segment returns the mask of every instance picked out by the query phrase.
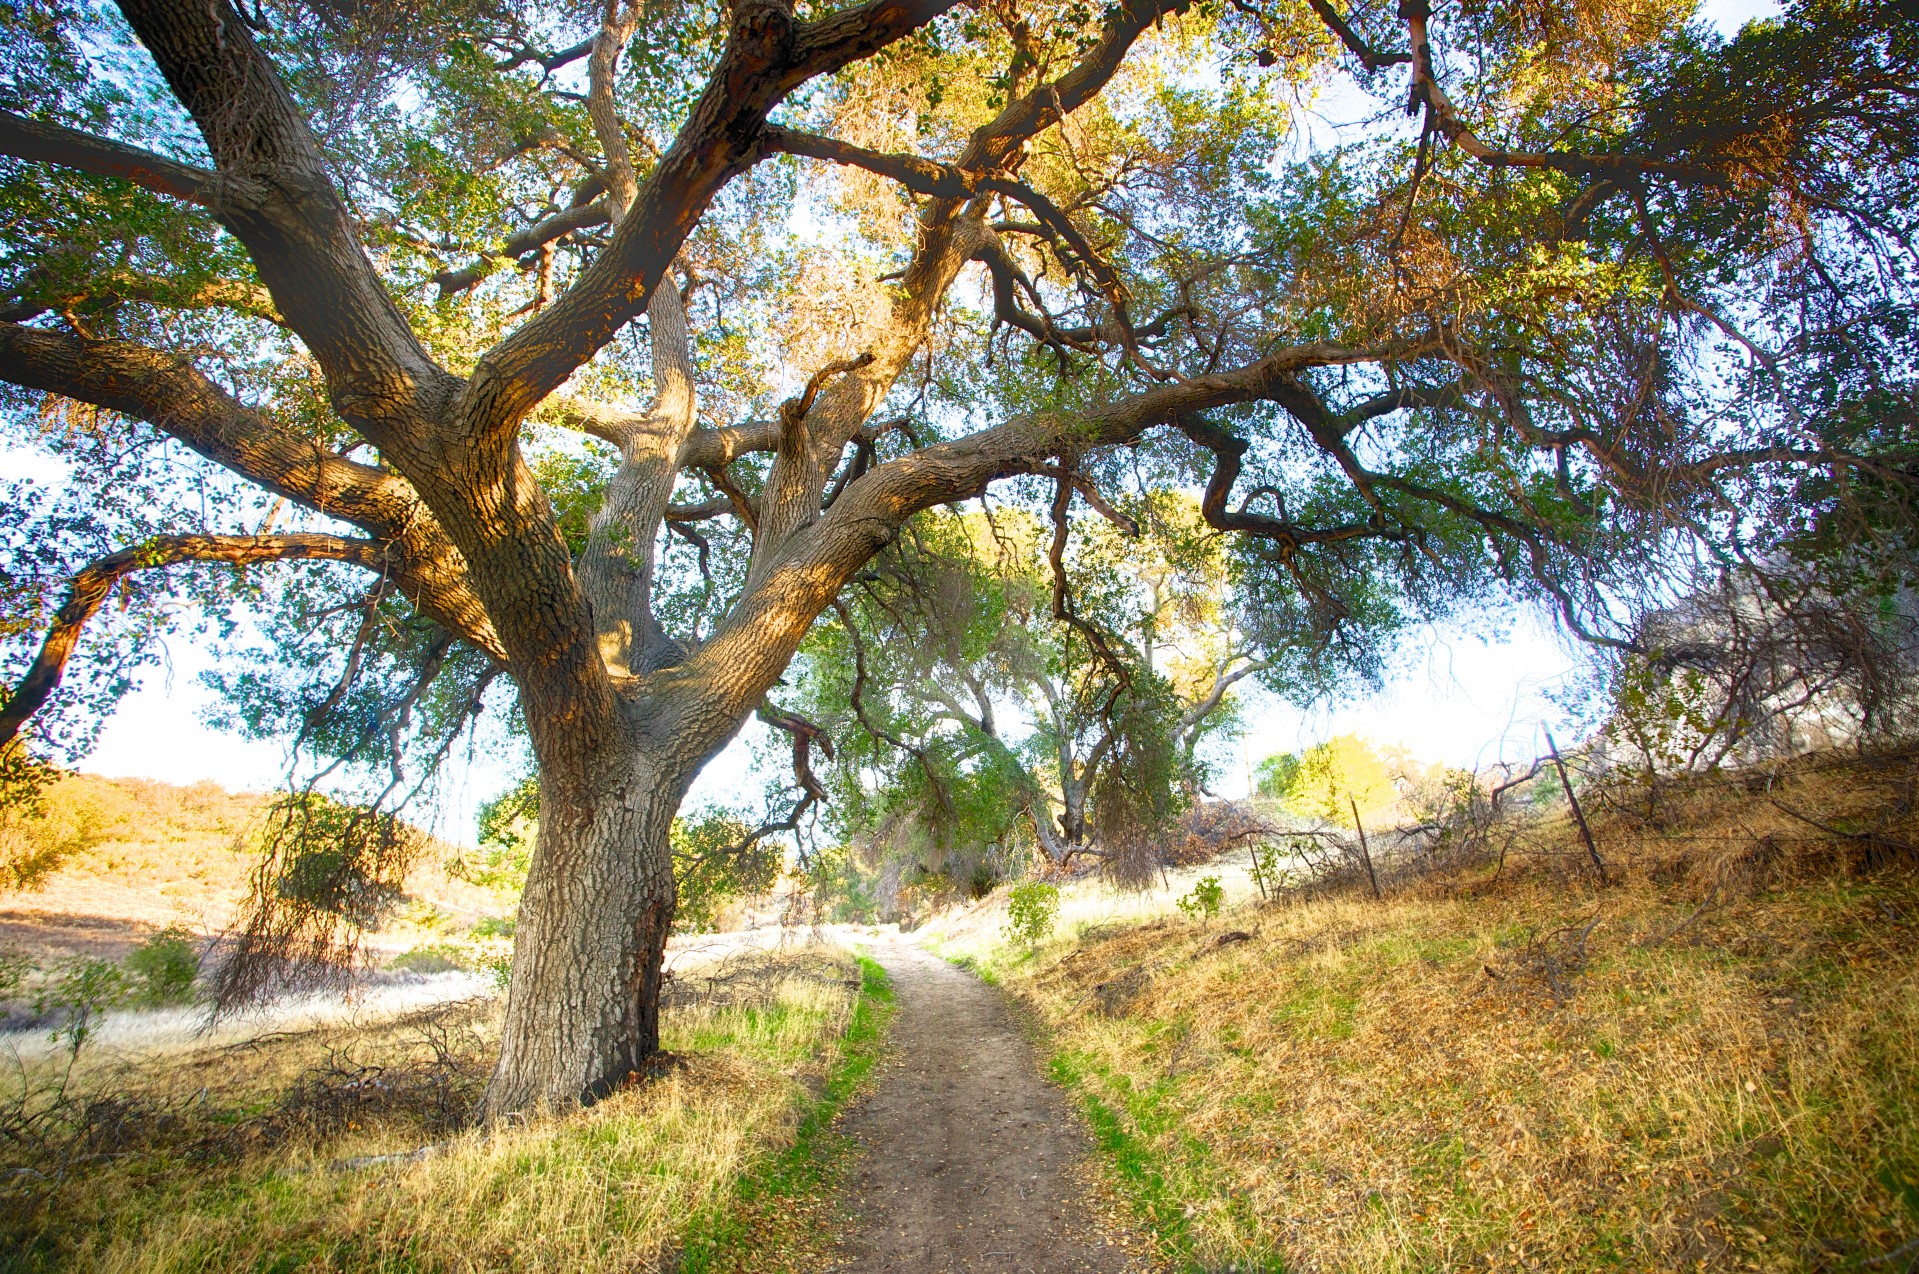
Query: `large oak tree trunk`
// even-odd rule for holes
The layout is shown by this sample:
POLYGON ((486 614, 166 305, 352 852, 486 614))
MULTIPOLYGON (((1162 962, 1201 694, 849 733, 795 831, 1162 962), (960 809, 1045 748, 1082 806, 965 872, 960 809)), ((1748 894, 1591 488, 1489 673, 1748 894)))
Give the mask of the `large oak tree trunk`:
POLYGON ((520 907, 501 1048, 485 1103, 489 1119, 596 1100, 627 1082, 659 1046, 659 996, 662 959, 676 904, 669 834, 691 776, 688 765, 639 749, 623 750, 625 755, 594 758, 594 773, 584 776, 557 774, 542 766, 540 821, 535 854, 520 907))

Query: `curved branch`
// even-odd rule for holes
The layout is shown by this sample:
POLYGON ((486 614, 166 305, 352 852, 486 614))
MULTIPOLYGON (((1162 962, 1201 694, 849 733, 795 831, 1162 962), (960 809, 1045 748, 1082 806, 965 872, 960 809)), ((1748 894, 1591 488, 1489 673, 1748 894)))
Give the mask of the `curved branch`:
POLYGON ((641 186, 608 247, 593 260, 567 292, 482 357, 464 395, 465 415, 485 433, 504 438, 525 414, 640 314, 709 202, 726 183, 764 157, 759 138, 767 114, 804 81, 833 72, 911 33, 953 6, 958 0, 873 0, 810 23, 795 23, 788 8, 771 0, 752 0, 734 5, 728 42, 687 122, 641 186))
POLYGON ((774 682, 815 618, 860 568, 913 514, 938 504, 973 498, 998 478, 1032 473, 1065 452, 1078 454, 1131 441, 1149 430, 1215 407, 1255 400, 1271 394, 1280 376, 1305 368, 1409 357, 1425 347, 1405 341, 1364 349, 1317 343, 1283 348, 1246 367, 1159 386, 1076 413, 1049 413, 1021 417, 954 441, 925 447, 883 463, 852 483, 830 509, 787 539, 774 553, 762 580, 750 587, 709 641, 672 677, 705 678, 720 686, 728 710, 748 711, 774 682))
POLYGON ((1308 0, 1309 6, 1322 21, 1361 62, 1368 71, 1377 71, 1389 66, 1407 64, 1413 61, 1411 54, 1394 52, 1384 53, 1374 49, 1352 28, 1327 0, 1308 0))
POLYGON ((158 65, 174 95, 194 118, 220 173, 205 189, 218 196, 212 210, 244 246, 287 323, 315 353, 341 416, 399 462, 433 450, 422 434, 421 404, 445 394, 451 379, 419 342, 358 240, 354 221, 335 185, 311 128, 276 70, 227 0, 184 5, 172 0, 121 0, 120 9, 158 65), (244 186, 252 195, 238 202, 228 193, 244 186))
POLYGON ((606 224, 613 219, 608 201, 600 199, 566 208, 543 219, 505 240, 496 252, 483 252, 477 260, 458 270, 443 271, 433 277, 440 299, 445 299, 476 286, 492 272, 496 261, 513 260, 535 252, 573 232, 606 224))
POLYGON ((346 521, 394 545, 393 576, 405 593, 430 616, 498 659, 504 657, 501 642, 484 607, 467 585, 465 560, 407 480, 384 469, 348 460, 237 401, 182 359, 171 354, 120 341, 89 340, 61 332, 0 322, 0 379, 145 420, 199 454, 254 483, 322 515, 346 521))
POLYGON ((678 459, 679 468, 703 470, 723 467, 742 455, 777 451, 782 425, 777 421, 749 421, 736 425, 700 428, 693 431, 682 444, 678 459))
POLYGON ((61 684, 66 666, 85 627, 120 580, 135 571, 167 567, 184 561, 223 562, 242 566, 259 562, 310 559, 344 561, 380 572, 387 568, 387 547, 378 541, 322 534, 252 535, 161 535, 92 562, 71 579, 67 600, 57 613, 33 664, 0 707, 0 748, 5 748, 61 684))
POLYGON ((230 200, 236 192, 214 172, 140 148, 0 110, 0 153, 32 162, 48 163, 126 180, 151 191, 212 209, 224 199, 230 200))

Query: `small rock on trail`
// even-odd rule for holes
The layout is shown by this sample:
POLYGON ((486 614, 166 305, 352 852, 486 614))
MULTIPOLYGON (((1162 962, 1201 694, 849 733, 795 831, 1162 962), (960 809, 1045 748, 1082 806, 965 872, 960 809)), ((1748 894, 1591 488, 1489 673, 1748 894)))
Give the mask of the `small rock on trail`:
POLYGON ((1062 1095, 1039 1076, 1030 1048, 995 989, 906 942, 876 942, 869 954, 887 970, 897 999, 889 1049, 873 1093, 847 1115, 843 1128, 861 1146, 854 1223, 836 1268, 851 1274, 943 1274, 948 1271, 1002 1271, 1006 1274, 1129 1274, 1154 1268, 1095 1230, 1085 1182, 1090 1140, 1067 1112, 1062 1095))

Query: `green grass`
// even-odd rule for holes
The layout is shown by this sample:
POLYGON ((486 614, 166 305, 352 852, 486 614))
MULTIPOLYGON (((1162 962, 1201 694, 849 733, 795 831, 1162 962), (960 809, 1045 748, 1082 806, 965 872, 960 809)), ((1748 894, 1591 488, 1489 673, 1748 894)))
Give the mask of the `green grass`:
POLYGON ((859 964, 862 987, 841 1044, 839 1059, 828 1072, 817 1097, 804 1112, 791 1145, 741 1174, 730 1199, 697 1215, 688 1227, 680 1269, 687 1274, 747 1269, 764 1270, 817 1268, 830 1239, 836 1194, 850 1160, 851 1142, 833 1126, 842 1110, 866 1082, 883 1051, 894 998, 887 975, 877 963, 861 955, 859 964))
MULTIPOLYGON (((1048 1069, 1053 1080, 1075 1098, 1109 1170, 1109 1178, 1154 1240, 1161 1256, 1182 1271, 1203 1271, 1210 1268, 1195 1251, 1194 1234, 1178 1192, 1169 1182, 1161 1169, 1165 1159, 1151 1139, 1177 1122, 1177 1113, 1162 1102, 1163 1090, 1175 1084, 1170 1079, 1143 1089, 1134 1088, 1125 1077, 1116 1075, 1090 1055, 1063 1048, 1050 1057, 1048 1069)), ((1281 1274, 1285 1266, 1277 1255, 1265 1254, 1240 1262, 1237 1269, 1281 1274)), ((1189 1140, 1188 1149, 1204 1159, 1204 1147, 1189 1140)))

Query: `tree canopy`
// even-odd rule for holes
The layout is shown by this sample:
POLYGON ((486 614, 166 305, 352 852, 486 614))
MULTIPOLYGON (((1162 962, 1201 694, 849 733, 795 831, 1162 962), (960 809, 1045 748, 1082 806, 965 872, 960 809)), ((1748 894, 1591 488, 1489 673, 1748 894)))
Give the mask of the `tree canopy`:
MULTIPOLYGON (((1308 697, 1375 674, 1408 624, 1481 606, 1542 605, 1584 640, 1633 647, 1635 615, 1729 565, 1791 557, 1851 589, 1893 588, 1909 574, 1917 36, 1909 4, 1802 0, 1727 37, 1678 0, 1595 0, 1569 7, 1192 0, 603 4, 121 0, 118 10, 57 0, 5 0, 0 371, 10 441, 51 455, 63 476, 6 489, 1 738, 15 767, 74 759, 170 625, 203 622, 228 651, 219 683, 245 729, 294 740, 307 780, 352 778, 366 822, 332 849, 342 879, 378 879, 387 825, 485 710, 525 736, 538 774, 541 821, 526 886, 494 1112, 607 1091, 656 1044, 659 949, 675 912, 673 818, 693 777, 754 713, 793 737, 798 804, 742 838, 790 830, 826 790, 812 759, 838 743, 849 801, 875 770, 935 830, 943 803, 975 799, 1073 840, 1151 823, 1196 771, 1188 715, 1228 676, 1308 697), (995 699, 1025 698, 1038 725, 1023 751, 989 727, 995 699), (1314 93, 1366 121, 1346 130, 1315 123, 1314 93), (795 655, 806 702, 780 688, 795 655)), ((264 948, 296 948, 352 917, 322 905, 258 928, 264 948)))

